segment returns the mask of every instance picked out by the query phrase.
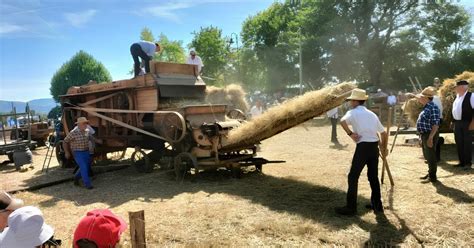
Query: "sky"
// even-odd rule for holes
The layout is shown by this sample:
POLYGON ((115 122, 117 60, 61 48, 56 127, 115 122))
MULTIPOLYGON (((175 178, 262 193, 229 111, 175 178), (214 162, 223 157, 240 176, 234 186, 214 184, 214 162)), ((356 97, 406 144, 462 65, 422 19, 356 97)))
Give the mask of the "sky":
MULTIPOLYGON (((0 100, 21 101, 51 97, 49 91, 51 78, 61 65, 67 61, 80 50, 85 51, 104 64, 111 74, 114 81, 130 78, 129 72, 133 64, 129 50, 131 44, 139 40, 140 32, 144 27, 150 28, 156 38, 162 32, 171 40, 182 40, 185 46, 192 40, 192 31, 197 31, 202 27, 212 25, 221 28, 225 36, 229 36, 233 33, 239 34, 243 20, 267 8, 277 0, 121 0, 14 0, 0 0, 0 100)), ((452 0, 465 6, 472 15, 474 11, 474 0, 452 0)))
POLYGON ((185 46, 192 40, 193 32, 210 25, 216 26, 222 29, 225 36, 229 36, 233 33, 239 34, 244 20, 251 15, 254 15, 270 6, 275 0, 159 0, 152 1, 120 0, 62 0, 45 1, 35 0, 0 0, 0 100, 21 101, 50 97, 50 81, 55 72, 79 50, 83 50, 105 65, 114 80, 127 79, 133 63, 130 53, 130 45, 139 40, 140 32, 144 27, 149 27, 156 38, 162 32, 171 40, 182 40, 185 46))

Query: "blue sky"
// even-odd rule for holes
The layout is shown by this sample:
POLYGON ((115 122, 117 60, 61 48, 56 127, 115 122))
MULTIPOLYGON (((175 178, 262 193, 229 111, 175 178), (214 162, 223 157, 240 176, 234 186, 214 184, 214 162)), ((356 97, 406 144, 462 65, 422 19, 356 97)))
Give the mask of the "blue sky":
POLYGON ((186 46, 192 39, 192 32, 198 30, 202 27, 212 25, 223 29, 224 35, 229 36, 232 32, 240 33, 242 23, 247 17, 267 8, 275 0, 182 0, 138 1, 128 0, 122 1, 114 0, 50 1, 28 0, 0 0, 0 100, 14 100, 25 101, 38 98, 50 97, 49 90, 51 78, 58 68, 80 50, 86 51, 103 63, 110 72, 114 80, 130 78, 129 72, 132 64, 129 48, 132 43, 138 41, 140 32, 143 27, 149 27, 155 36, 162 32, 170 39, 183 41, 186 46))
MULTIPOLYGON (((149 27, 156 37, 161 32, 174 40, 182 40, 186 46, 192 39, 191 32, 196 31, 201 27, 212 25, 223 29, 224 35, 228 36, 233 32, 240 33, 242 23, 249 15, 253 15, 271 5, 276 0, 161 0, 149 1, 127 0, 54 0, 50 1, 30 0, 0 0, 0 100, 14 100, 25 101, 33 99, 50 97, 49 90, 51 78, 58 68, 78 51, 83 50, 93 55, 97 60, 101 61, 110 72, 114 80, 130 78, 128 73, 133 64, 128 50, 130 45, 138 40, 142 27, 149 27)), ((474 0, 453 0, 469 8, 470 14, 474 13, 474 0)))

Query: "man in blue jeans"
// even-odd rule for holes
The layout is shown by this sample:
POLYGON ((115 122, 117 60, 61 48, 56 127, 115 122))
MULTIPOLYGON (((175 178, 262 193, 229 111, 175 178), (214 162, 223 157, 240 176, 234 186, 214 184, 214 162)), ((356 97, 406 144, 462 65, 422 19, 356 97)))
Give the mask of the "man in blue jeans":
POLYGON ((73 129, 66 137, 64 140, 64 145, 65 155, 67 159, 71 158, 72 154, 80 169, 75 176, 75 185, 79 185, 79 181, 82 177, 84 184, 87 189, 93 189, 89 175, 88 171, 90 164, 89 142, 92 137, 89 133, 89 131, 87 128, 88 124, 88 120, 84 117, 79 117, 76 123, 78 128, 73 129))
POLYGON ((134 75, 135 77, 139 75, 141 69, 140 68, 140 63, 139 58, 141 58, 143 65, 144 63, 146 73, 150 73, 150 67, 149 63, 152 59, 155 53, 160 51, 160 44, 142 40, 131 45, 130 50, 132 57, 134 61, 134 75))

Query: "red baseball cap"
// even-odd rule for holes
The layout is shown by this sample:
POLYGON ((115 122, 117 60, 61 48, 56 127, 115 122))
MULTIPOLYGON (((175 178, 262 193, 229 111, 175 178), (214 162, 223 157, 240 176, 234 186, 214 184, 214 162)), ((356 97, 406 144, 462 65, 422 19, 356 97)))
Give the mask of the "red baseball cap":
POLYGON ((76 229, 74 233, 74 242, 73 244, 74 248, 78 248, 77 243, 78 240, 85 239, 92 241, 100 248, 107 248, 115 246, 120 240, 120 235, 124 232, 127 227, 127 225, 123 219, 113 214, 110 210, 106 209, 96 209, 88 212, 84 218, 82 218, 76 229))

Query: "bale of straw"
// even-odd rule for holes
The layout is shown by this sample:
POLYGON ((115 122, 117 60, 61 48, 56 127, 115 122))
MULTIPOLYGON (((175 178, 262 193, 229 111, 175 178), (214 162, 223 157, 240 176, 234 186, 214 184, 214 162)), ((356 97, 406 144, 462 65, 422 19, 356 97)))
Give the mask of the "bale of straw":
POLYGON ((463 80, 469 81, 468 82, 469 91, 474 92, 474 72, 469 71, 465 71, 451 79, 445 79, 440 89, 439 93, 443 107, 443 124, 442 129, 443 131, 449 129, 449 125, 452 121, 452 106, 454 101, 456 97, 455 89, 456 81, 463 80))
POLYGON ((423 106, 418 102, 417 98, 411 98, 406 101, 403 106, 404 112, 408 117, 408 119, 412 126, 415 126, 419 115, 421 113, 423 106))
MULTIPOLYGON (((463 80, 468 81, 469 85, 469 91, 474 92, 474 72, 469 71, 465 71, 453 78, 444 79, 443 83, 438 92, 438 96, 440 97, 443 107, 443 122, 440 128, 440 132, 450 132, 450 124, 452 121, 452 106, 454 101, 456 97, 455 89, 456 81, 463 80)), ((422 105, 418 103, 416 99, 409 99, 405 104, 405 113, 408 113, 409 121, 413 124, 415 124, 420 113, 422 109, 422 105)))
POLYGON ((240 85, 230 84, 223 88, 212 86, 208 86, 206 89, 206 93, 205 102, 212 104, 225 104, 241 110, 245 112, 250 108, 245 98, 246 93, 240 85))
POLYGON ((229 151, 235 149, 249 147, 261 141, 271 137, 290 128, 298 125, 314 117, 321 115, 329 110, 342 104, 355 87, 353 83, 343 83, 338 85, 324 88, 320 90, 309 92, 303 95, 289 100, 280 105, 270 108, 268 111, 235 129, 231 130, 226 140, 223 145, 223 151, 229 151))

